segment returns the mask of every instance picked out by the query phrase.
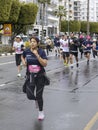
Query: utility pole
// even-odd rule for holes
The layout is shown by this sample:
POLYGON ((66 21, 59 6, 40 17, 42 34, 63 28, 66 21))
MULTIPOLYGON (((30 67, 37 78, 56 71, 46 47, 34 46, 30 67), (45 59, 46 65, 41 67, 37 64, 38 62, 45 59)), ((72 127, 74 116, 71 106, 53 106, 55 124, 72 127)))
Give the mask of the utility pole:
POLYGON ((43 43, 44 33, 44 16, 45 12, 44 14, 45 9, 44 8, 45 4, 43 2, 42 4, 42 22, 41 20, 42 24, 42 31, 41 35, 42 33, 41 39, 41 43, 43 43))
POLYGON ((87 0, 87 35, 89 35, 89 31, 90 27, 89 22, 89 0, 87 0))
POLYGON ((68 37, 69 35, 69 0, 68 1, 68 37))

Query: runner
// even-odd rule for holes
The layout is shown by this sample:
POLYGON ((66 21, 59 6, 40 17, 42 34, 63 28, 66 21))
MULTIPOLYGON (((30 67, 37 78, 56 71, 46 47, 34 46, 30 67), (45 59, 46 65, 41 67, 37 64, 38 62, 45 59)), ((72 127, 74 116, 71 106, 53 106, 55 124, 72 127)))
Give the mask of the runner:
POLYGON ((78 59, 78 49, 79 45, 78 38, 73 35, 72 34, 70 41, 70 47, 69 45, 70 49, 70 59, 71 69, 73 69, 73 64, 72 66, 73 62, 73 59, 75 57, 76 63, 77 68, 79 66, 78 59), (73 56, 74 56, 74 57, 73 57, 73 56))
POLYGON ((64 40, 64 35, 62 35, 60 39, 60 59, 64 58, 63 57, 63 49, 62 45, 64 40))
POLYGON ((81 60, 83 56, 83 46, 82 45, 85 40, 84 36, 81 34, 79 38, 79 50, 81 54, 81 60))
POLYGON ((97 55, 98 58, 98 41, 95 39, 93 39, 92 52, 93 50, 93 57, 94 59, 97 55))
POLYGON ((15 52, 15 56, 16 64, 18 72, 17 76, 20 77, 21 77, 21 72, 20 74, 21 68, 21 56, 23 52, 24 44, 20 35, 17 35, 13 44, 13 48, 12 48, 15 52))
POLYGON ((55 56, 59 56, 60 54, 60 42, 59 35, 56 35, 54 39, 54 44, 55 56))
MULTIPOLYGON (((47 66, 47 58, 44 50, 40 48, 38 48, 39 39, 36 37, 31 37, 30 42, 30 49, 27 49, 23 52, 22 61, 25 67, 26 65, 27 67, 27 75, 28 75, 30 79, 31 87, 30 93, 32 94, 34 98, 31 100, 35 100, 35 101, 38 105, 39 110, 38 114, 38 118, 39 120, 43 120, 45 116, 44 114, 43 107, 43 93, 45 84, 44 81, 45 83, 44 76, 45 71, 44 67, 47 66)), ((29 90, 28 88, 27 90, 29 90)))
POLYGON ((51 47, 52 43, 52 40, 48 37, 46 37, 46 42, 45 40, 46 47, 47 57, 49 55, 49 51, 53 52, 52 51, 51 47))
POLYGON ((69 60, 69 42, 66 35, 65 35, 63 40, 61 44, 62 46, 62 51, 64 63, 65 66, 68 66, 69 60))
POLYGON ((89 65, 90 56, 91 52, 92 44, 91 37, 89 36, 87 36, 86 39, 85 43, 84 41, 82 45, 83 47, 84 56, 87 58, 87 65, 89 65))

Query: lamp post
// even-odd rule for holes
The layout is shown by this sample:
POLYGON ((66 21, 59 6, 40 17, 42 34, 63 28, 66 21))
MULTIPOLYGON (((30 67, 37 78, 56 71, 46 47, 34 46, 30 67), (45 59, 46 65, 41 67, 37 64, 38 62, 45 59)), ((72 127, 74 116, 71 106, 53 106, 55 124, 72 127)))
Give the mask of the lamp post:
POLYGON ((69 35, 69 0, 68 1, 68 37, 69 35))
POLYGON ((41 36, 41 43, 43 43, 44 31, 44 10, 45 12, 44 7, 45 6, 44 3, 41 3, 42 10, 41 14, 42 12, 41 16, 42 15, 41 23, 42 27, 41 36))
POLYGON ((89 35, 89 27, 90 29, 89 20, 89 0, 87 0, 87 35, 89 35))

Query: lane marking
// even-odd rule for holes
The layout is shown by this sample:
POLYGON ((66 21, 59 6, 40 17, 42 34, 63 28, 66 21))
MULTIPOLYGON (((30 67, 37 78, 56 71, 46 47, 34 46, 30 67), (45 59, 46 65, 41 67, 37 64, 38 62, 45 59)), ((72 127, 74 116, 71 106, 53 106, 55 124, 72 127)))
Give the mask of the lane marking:
MULTIPOLYGON (((58 70, 59 70, 59 71, 64 69, 63 66, 60 67, 53 70, 47 71, 48 74, 52 72, 54 72, 58 70)), ((10 64, 15 63, 15 61, 9 61, 11 62, 0 63, 0 66, 10 64)), ((85 60, 79 61, 79 63, 82 63, 87 61, 86 58, 85 60)), ((6 84, 0 84, 0 86, 4 86, 6 84)), ((76 63, 73 63, 74 66, 76 63)), ((93 60, 93 58, 90 59, 93 60)), ((98 61, 97 59, 96 61, 98 61)), ((70 65, 69 64, 69 66, 70 66, 70 65)), ((65 66, 64 65, 64 67, 65 67, 65 66)))
POLYGON ((82 130, 91 130, 91 129, 94 125, 95 123, 98 119, 98 111, 88 123, 84 129, 82 130))
POLYGON ((5 86, 5 84, 0 84, 0 87, 5 86))
POLYGON ((11 62, 0 63, 0 66, 4 65, 9 64, 15 63, 15 61, 11 61, 11 62))

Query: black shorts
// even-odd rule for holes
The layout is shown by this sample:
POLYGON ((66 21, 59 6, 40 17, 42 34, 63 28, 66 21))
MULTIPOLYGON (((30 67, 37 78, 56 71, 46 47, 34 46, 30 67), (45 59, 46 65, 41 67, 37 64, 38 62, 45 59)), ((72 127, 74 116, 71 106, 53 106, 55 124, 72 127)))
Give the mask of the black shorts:
POLYGON ((65 57, 69 57, 69 52, 63 52, 63 57, 65 60, 65 57))
POLYGON ((20 65, 21 63, 21 54, 15 54, 16 66, 20 65))
POLYGON ((70 52, 70 54, 75 55, 73 56, 78 57, 78 52, 70 52))
POLYGON ((88 51, 84 52, 84 55, 90 54, 91 52, 92 51, 88 51))

